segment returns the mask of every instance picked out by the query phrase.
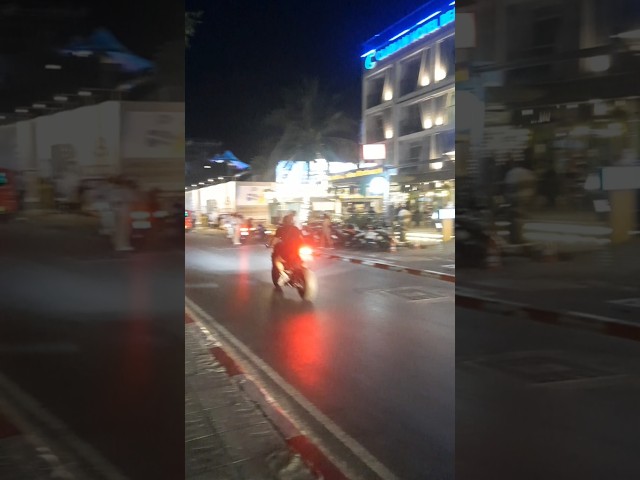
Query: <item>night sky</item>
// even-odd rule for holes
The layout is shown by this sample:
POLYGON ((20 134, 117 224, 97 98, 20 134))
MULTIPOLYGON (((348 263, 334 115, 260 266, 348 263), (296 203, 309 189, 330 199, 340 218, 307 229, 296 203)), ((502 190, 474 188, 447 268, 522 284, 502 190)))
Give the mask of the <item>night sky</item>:
POLYGON ((260 143, 264 135, 261 123, 266 113, 280 106, 280 92, 282 88, 296 83, 303 77, 317 77, 329 91, 342 95, 344 111, 357 120, 361 115, 361 44, 427 2, 416 0, 348 0, 298 1, 287 0, 258 2, 251 0, 186 0, 187 10, 201 10, 205 13, 188 50, 186 75, 187 89, 187 137, 213 139, 223 142, 223 148, 231 150, 243 161, 250 161, 255 155, 269 153, 260 151, 260 143))

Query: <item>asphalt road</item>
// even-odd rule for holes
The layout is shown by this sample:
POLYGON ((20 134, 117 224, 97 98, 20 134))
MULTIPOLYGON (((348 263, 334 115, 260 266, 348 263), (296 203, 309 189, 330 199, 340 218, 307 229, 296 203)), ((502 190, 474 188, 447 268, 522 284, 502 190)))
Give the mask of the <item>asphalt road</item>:
POLYGON ((638 407, 640 400, 640 345, 635 342, 502 316, 456 308, 456 480, 547 479, 571 479, 590 480, 613 479, 630 480, 640 478, 637 435, 640 430, 638 407))
POLYGON ((454 475, 454 346, 454 286, 446 282, 320 258, 315 260, 312 267, 318 278, 320 294, 312 306, 305 306, 291 288, 281 296, 275 293, 270 278, 270 252, 261 245, 232 247, 220 236, 192 233, 186 239, 186 295, 232 334, 326 416, 399 478, 405 480, 452 479, 454 475))
MULTIPOLYGON (((0 372, 41 406, 22 412, 36 424, 43 410, 54 416, 85 444, 96 450, 101 457, 130 479, 177 479, 184 475, 183 334, 184 305, 183 286, 183 253, 179 251, 113 255, 107 241, 91 231, 47 228, 30 223, 0 225, 0 307, 2 314, 0 325, 0 372)), ((50 440, 59 441, 52 430, 50 440)))

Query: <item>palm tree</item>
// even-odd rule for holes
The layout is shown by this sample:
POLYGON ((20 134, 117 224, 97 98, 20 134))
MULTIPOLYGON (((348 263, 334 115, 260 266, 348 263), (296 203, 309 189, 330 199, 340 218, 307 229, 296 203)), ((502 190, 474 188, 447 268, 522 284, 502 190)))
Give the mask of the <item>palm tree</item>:
POLYGON ((266 125, 275 128, 276 134, 273 138, 273 147, 268 161, 269 169, 274 172, 278 162, 283 160, 292 162, 297 161, 306 161, 310 172, 309 164, 317 159, 324 158, 327 162, 338 161, 357 161, 357 122, 347 117, 338 107, 339 97, 335 95, 330 95, 322 91, 317 80, 304 80, 300 86, 284 92, 284 105, 270 113, 265 120, 266 125))

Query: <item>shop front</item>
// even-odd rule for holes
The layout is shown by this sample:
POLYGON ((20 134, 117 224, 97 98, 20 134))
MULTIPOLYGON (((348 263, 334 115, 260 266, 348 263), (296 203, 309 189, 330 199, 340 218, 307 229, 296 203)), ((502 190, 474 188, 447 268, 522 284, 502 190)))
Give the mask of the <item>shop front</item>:
POLYGON ((389 201, 389 174, 382 166, 368 169, 358 169, 329 177, 329 189, 330 197, 334 200, 336 207, 335 213, 338 218, 344 218, 354 215, 384 215, 389 201))

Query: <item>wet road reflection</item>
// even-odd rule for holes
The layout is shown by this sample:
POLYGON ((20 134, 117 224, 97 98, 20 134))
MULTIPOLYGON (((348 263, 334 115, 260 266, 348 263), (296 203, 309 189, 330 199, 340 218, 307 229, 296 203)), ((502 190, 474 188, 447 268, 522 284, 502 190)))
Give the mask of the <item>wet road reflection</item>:
POLYGON ((199 306, 211 315, 309 401, 402 479, 453 478, 454 418, 454 356, 453 285, 429 279, 323 259, 315 259, 311 266, 318 278, 320 292, 313 304, 302 302, 294 289, 285 288, 283 293, 275 293, 270 276, 270 252, 262 247, 216 248, 210 239, 196 236, 187 239, 186 272, 186 295, 199 306), (434 294, 427 301, 413 301, 396 294, 392 290, 401 287, 416 287, 434 294))

